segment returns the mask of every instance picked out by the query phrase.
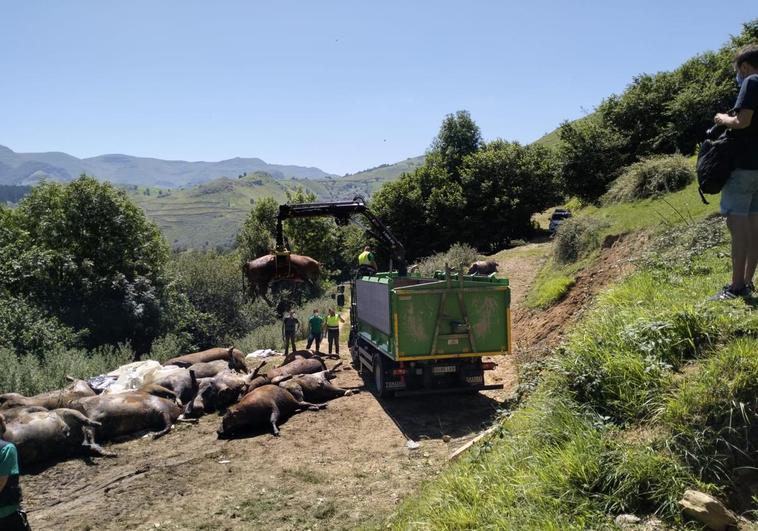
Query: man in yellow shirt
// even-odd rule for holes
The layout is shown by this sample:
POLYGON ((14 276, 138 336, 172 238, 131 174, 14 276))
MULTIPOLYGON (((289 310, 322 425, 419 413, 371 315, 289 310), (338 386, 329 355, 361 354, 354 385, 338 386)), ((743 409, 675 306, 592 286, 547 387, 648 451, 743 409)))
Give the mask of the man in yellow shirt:
POLYGON ((326 320, 328 344, 328 354, 332 354, 332 345, 334 344, 336 354, 339 355, 339 327, 340 323, 345 323, 341 316, 335 313, 334 309, 329 308, 326 320))
POLYGON ((374 255, 371 250, 371 246, 366 246, 363 252, 359 255, 358 260, 358 266, 359 264, 358 273, 359 276, 364 276, 372 275, 376 273, 378 269, 375 259, 374 255))

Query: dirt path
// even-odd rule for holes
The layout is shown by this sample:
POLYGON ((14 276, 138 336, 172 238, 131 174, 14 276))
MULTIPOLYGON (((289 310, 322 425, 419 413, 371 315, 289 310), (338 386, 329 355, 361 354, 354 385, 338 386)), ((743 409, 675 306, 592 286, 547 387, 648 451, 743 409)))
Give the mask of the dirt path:
MULTIPOLYGON (((512 392, 517 380, 513 362, 499 357, 500 367, 488 374, 488 383, 503 383, 506 389, 472 395, 449 395, 378 401, 369 391, 331 401, 326 411, 300 413, 283 424, 280 438, 267 434, 237 440, 218 440, 215 432, 221 420, 217 415, 204 416, 197 425, 177 425, 171 433, 158 441, 142 438, 108 446, 118 458, 73 459, 21 477, 31 524, 35 530, 205 529, 210 530, 272 529, 348 529, 377 526, 390 514, 400 499, 441 470, 450 454, 494 421, 501 400, 512 392), (420 448, 411 451, 405 446, 408 439, 420 442, 420 448)), ((528 245, 494 255, 504 276, 509 277, 512 287, 513 329, 519 348, 554 341, 564 324, 571 321, 601 285, 623 273, 617 266, 622 260, 625 246, 606 250, 596 268, 581 276, 565 301, 544 313, 523 309, 523 300, 547 253, 547 243, 528 245)), ((362 386, 362 381, 354 369, 340 372, 334 383, 346 387, 362 386)), ((347 347, 341 345, 344 365, 349 366, 347 347)))
MULTIPOLYGON (((97 458, 89 463, 77 458, 21 477, 31 524, 35 530, 93 529, 232 529, 345 529, 377 524, 391 512, 399 499, 443 466, 449 453, 487 426, 497 413, 498 402, 491 396, 479 395, 379 401, 370 392, 362 392, 357 395, 333 400, 325 411, 300 413, 284 423, 279 438, 266 434, 238 440, 218 440, 215 432, 221 420, 215 414, 202 418, 198 425, 177 425, 170 434, 156 441, 144 438, 108 446, 118 458, 97 458), (420 448, 411 451, 405 447, 408 439, 420 442, 420 448), (449 435, 453 440, 443 443, 442 435, 449 435)), ((342 371, 334 382, 345 387, 361 386, 362 381, 354 370, 342 371)), ((343 357, 348 365, 347 348, 342 346, 343 357)))

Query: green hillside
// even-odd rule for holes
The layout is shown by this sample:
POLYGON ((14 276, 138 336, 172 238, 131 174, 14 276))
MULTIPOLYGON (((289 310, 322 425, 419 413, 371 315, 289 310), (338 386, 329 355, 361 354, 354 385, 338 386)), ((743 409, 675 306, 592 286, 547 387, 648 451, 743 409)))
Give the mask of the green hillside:
POLYGON ((287 186, 281 182, 264 173, 254 173, 238 179, 222 178, 191 188, 171 189, 132 187, 126 188, 128 194, 146 213, 148 217, 156 223, 171 246, 177 248, 212 249, 219 247, 229 248, 234 242, 238 231, 255 201, 265 197, 273 197, 280 202, 285 200, 287 186))
POLYGON ((319 199, 324 201, 350 199, 358 195, 368 198, 385 182, 396 178, 404 172, 412 171, 422 163, 424 157, 415 157, 395 164, 385 165, 342 177, 319 179, 276 179, 265 173, 258 172, 239 178, 220 178, 197 186, 175 189, 129 186, 124 187, 128 194, 158 226, 166 239, 173 248, 212 249, 219 247, 228 248, 233 245, 238 231, 255 201, 265 197, 271 197, 283 203, 286 199, 286 190, 301 187, 314 193, 319 199))

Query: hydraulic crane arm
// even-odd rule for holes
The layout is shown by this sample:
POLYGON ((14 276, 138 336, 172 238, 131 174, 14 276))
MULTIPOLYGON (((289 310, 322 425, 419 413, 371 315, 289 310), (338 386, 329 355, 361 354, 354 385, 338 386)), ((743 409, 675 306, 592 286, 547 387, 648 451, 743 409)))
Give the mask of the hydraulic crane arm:
POLYGON ((391 255, 399 274, 404 277, 407 273, 404 247, 386 225, 367 208, 362 198, 357 197, 350 201, 315 203, 287 204, 280 205, 277 220, 276 239, 277 251, 285 251, 282 227, 282 222, 287 219, 298 218, 332 216, 339 227, 347 225, 353 215, 361 215, 371 224, 371 230, 366 232, 389 247, 391 255))

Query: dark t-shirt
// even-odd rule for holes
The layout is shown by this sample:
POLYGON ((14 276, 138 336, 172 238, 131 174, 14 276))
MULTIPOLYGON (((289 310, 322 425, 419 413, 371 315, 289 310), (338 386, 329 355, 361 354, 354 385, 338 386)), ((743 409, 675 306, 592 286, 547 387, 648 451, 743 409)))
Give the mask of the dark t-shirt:
POLYGON ((750 125, 744 129, 731 129, 731 135, 742 140, 738 153, 736 163, 737 168, 758 170, 758 74, 754 74, 746 77, 742 84, 734 107, 736 110, 745 109, 753 110, 754 112, 750 125))
POLYGON ((298 319, 295 317, 285 317, 283 320, 283 324, 285 333, 295 333, 297 329, 298 325, 298 319))

